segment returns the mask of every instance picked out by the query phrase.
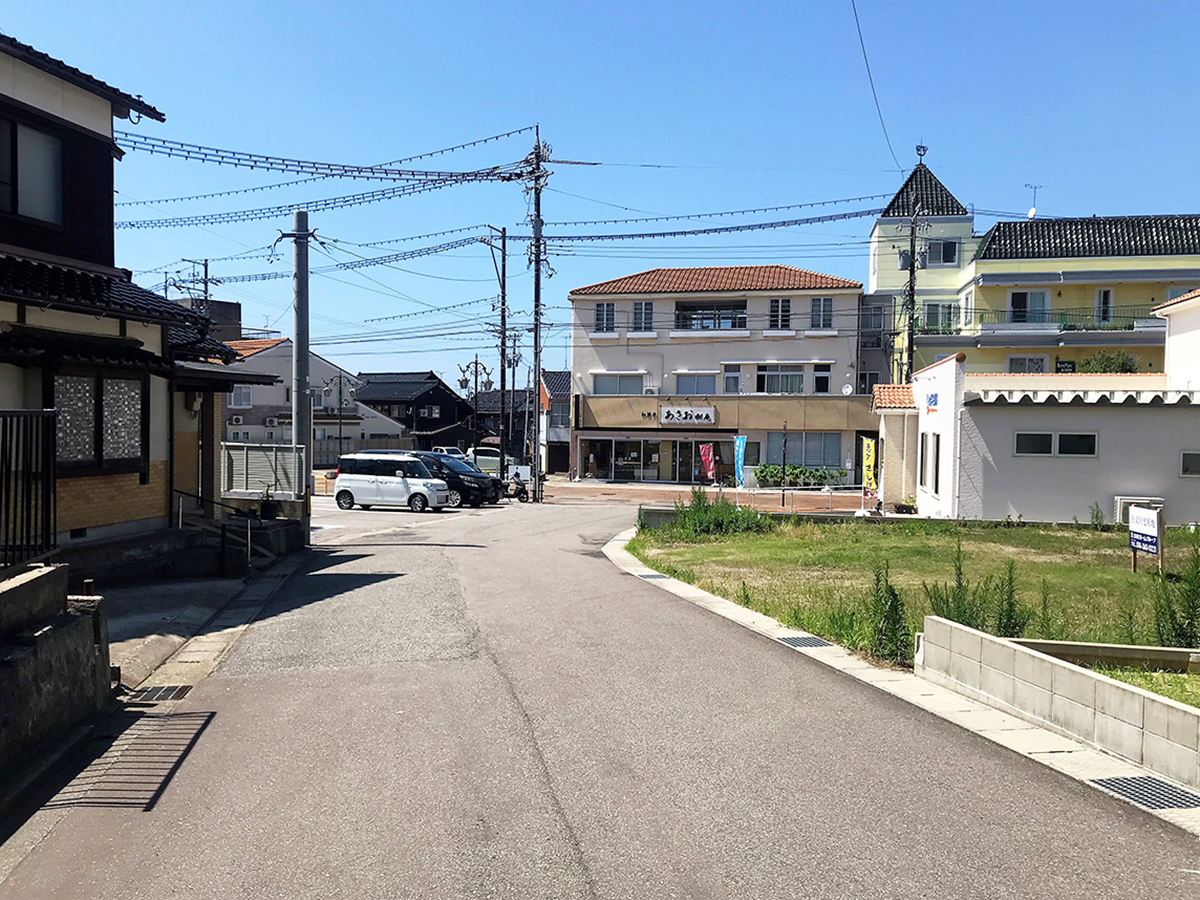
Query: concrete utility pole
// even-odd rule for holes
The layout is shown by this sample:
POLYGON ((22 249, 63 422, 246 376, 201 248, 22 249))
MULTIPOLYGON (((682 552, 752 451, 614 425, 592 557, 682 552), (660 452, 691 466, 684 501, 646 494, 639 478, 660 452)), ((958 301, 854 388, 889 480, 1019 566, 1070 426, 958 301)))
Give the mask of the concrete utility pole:
POLYGON ((295 497, 305 501, 302 523, 305 545, 309 540, 311 516, 309 484, 312 461, 312 398, 310 392, 309 308, 309 272, 308 243, 313 233, 309 230, 307 210, 295 210, 293 232, 280 235, 294 240, 294 322, 292 396, 292 443, 295 466, 294 481, 295 497))
MULTIPOLYGON (((543 260, 543 248, 541 206, 541 193, 549 173, 541 165, 549 155, 549 149, 540 140, 540 130, 535 125, 535 145, 533 156, 532 188, 534 201, 532 229, 533 233, 533 245, 532 250, 534 271, 533 302, 533 340, 534 348, 533 367, 540 384, 541 362, 541 280, 543 260)), ((531 476, 532 484, 532 498, 534 502, 542 502, 540 444, 540 417, 536 408, 539 404, 535 404, 531 476)))
POLYGON ((917 217, 920 207, 919 202, 914 208, 909 231, 910 244, 909 253, 909 274, 905 292, 906 334, 906 352, 904 384, 912 381, 914 359, 915 325, 915 293, 917 264, 916 245, 916 231, 917 217))

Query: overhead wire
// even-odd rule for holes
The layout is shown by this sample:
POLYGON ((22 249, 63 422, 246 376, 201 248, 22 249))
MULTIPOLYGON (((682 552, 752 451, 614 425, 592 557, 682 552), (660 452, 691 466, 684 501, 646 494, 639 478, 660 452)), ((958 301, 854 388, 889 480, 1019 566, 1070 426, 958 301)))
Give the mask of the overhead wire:
POLYGON ((869 62, 855 0, 851 0, 851 4, 864 62, 877 113, 889 152, 897 168, 903 171, 903 167, 898 161, 890 140, 884 119, 869 62))

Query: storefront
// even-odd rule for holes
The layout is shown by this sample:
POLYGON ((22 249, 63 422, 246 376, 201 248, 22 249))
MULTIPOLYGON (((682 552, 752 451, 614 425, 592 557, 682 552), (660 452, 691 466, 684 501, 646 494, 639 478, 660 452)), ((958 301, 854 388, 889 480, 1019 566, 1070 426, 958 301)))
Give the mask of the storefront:
MULTIPOLYGON (((729 435, 690 435, 686 437, 660 434, 642 437, 627 435, 612 435, 578 436, 579 478, 628 482, 633 481, 696 484, 730 481, 735 477, 734 439, 729 435), (713 478, 706 478, 703 445, 711 445, 713 457, 713 478)), ((750 467, 760 464, 761 440, 747 439, 745 465, 750 467)))

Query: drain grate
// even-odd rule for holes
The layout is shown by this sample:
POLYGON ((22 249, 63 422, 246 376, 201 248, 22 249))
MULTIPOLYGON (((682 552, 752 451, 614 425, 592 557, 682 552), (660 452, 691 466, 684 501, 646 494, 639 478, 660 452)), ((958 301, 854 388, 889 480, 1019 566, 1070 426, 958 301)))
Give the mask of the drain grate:
POLYGON ((670 577, 662 574, 644 574, 639 577, 646 579, 665 579, 670 577))
POLYGON ((1135 776, 1133 777, 1115 777, 1092 779, 1092 783, 1123 798, 1149 809, 1187 809, 1200 808, 1200 795, 1184 790, 1153 776, 1135 776))
POLYGON ((830 642, 824 640, 818 637, 809 635, 809 636, 786 637, 778 639, 783 643, 794 648, 807 648, 824 647, 833 646, 830 642))
POLYGON ((164 685, 132 691, 128 696, 129 702, 162 702, 178 700, 186 696, 191 690, 191 685, 164 685))

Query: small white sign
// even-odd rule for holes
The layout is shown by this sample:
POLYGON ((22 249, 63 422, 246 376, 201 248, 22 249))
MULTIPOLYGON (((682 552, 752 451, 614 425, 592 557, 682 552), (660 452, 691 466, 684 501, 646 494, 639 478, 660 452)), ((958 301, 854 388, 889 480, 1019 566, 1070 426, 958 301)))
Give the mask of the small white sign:
POLYGON ((660 422, 664 424, 690 424, 711 425, 715 424, 715 407, 689 407, 661 406, 660 411, 660 422))
POLYGON ((1160 510, 1135 506, 1130 506, 1129 511, 1129 544, 1131 548, 1145 553, 1157 555, 1159 551, 1160 525, 1160 510))

